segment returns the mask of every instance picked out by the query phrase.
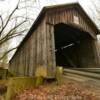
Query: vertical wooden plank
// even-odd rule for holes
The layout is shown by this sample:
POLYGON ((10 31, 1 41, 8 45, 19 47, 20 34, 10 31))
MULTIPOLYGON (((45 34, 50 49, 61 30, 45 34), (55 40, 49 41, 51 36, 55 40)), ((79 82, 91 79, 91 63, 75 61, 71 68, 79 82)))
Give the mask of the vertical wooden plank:
POLYGON ((43 56, 42 54, 43 58, 43 62, 42 60, 43 63, 43 66, 46 67, 47 67, 47 58, 46 53, 47 55, 47 49, 46 51, 47 47, 47 43, 46 36, 47 36, 46 29, 46 21, 45 18, 43 22, 42 33, 42 45, 41 43, 42 47, 43 50, 42 51, 43 56))
POLYGON ((31 52, 32 48, 31 41, 31 35, 28 40, 28 76, 31 76, 31 69, 32 67, 31 62, 32 58, 31 60, 32 50, 31 52), (30 51, 29 49, 30 47, 30 51))
POLYGON ((30 46, 29 41, 29 37, 26 43, 27 45, 27 71, 26 75, 29 76, 29 69, 30 57, 30 49, 29 51, 30 46))
POLYGON ((52 67, 51 69, 52 73, 51 74, 53 78, 55 75, 56 67, 56 63, 55 50, 55 42, 54 38, 55 40, 54 35, 54 26, 51 26, 51 55, 52 67))
POLYGON ((42 46, 43 39, 42 38, 43 34, 42 36, 43 30, 43 20, 40 24, 39 34, 40 32, 39 37, 39 41, 40 49, 39 56, 40 60, 39 61, 41 67, 43 64, 42 55, 43 57, 42 52, 42 48, 43 44, 42 46))
MULTIPOLYGON (((47 67, 48 73, 48 77, 54 77, 55 75, 55 65, 56 67, 55 62, 55 51, 54 53, 55 48, 54 37, 54 26, 51 24, 46 24, 46 28, 47 38, 46 37, 47 41, 47 59, 48 69, 47 67)), ((54 23, 55 22, 51 22, 55 20, 52 20, 49 16, 48 22, 54 23)), ((57 16, 56 17, 57 19, 57 16)))
POLYGON ((23 44, 22 57, 22 65, 20 66, 21 68, 20 67, 21 72, 21 76, 24 76, 25 72, 25 44, 23 44))
POLYGON ((27 76, 27 46, 25 42, 26 47, 25 45, 25 76, 27 76))
POLYGON ((39 66, 40 56, 40 39, 39 41, 40 37, 40 35, 39 31, 40 33, 39 28, 38 26, 37 37, 37 59, 36 57, 37 61, 37 68, 39 66))
POLYGON ((29 76, 32 76, 33 70, 33 58, 32 60, 33 56, 33 46, 32 41, 33 43, 32 37, 31 35, 29 42, 30 40, 30 45, 29 43, 30 47, 30 54, 29 59, 30 57, 29 69, 29 76))
POLYGON ((36 39, 37 35, 37 33, 36 30, 32 37, 33 41, 33 76, 35 73, 36 65, 37 63, 36 64, 37 60, 36 58, 37 54, 37 37, 36 39))
MULTIPOLYGON (((46 42, 47 46, 46 44, 47 49, 46 47, 47 52, 46 56, 47 54, 47 71, 49 71, 50 63, 49 58, 50 60, 49 56, 50 58, 49 51, 49 26, 50 25, 46 24, 46 42)), ((47 13, 47 22, 49 22, 49 18, 47 13)), ((48 72, 46 73, 48 74, 48 72)), ((50 75, 48 75, 48 76, 49 76, 50 75)))
POLYGON ((68 23, 68 10, 66 8, 65 15, 65 23, 68 23))

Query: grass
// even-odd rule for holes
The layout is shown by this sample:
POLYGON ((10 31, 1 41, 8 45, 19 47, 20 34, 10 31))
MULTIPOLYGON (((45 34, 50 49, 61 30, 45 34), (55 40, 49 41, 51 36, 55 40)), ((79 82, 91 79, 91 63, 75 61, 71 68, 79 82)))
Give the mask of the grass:
MULTIPOLYGON (((39 76, 35 77, 16 77, 11 73, 10 72, 8 76, 11 76, 9 77, 11 78, 7 77, 7 80, 0 80, 0 84, 2 85, 2 84, 7 86, 8 88, 7 89, 7 93, 5 94, 4 95, 6 99, 7 100, 11 100, 12 96, 13 98, 15 94, 17 94, 26 89, 31 88, 37 87, 43 83, 43 78, 39 76), (12 76, 14 77, 11 77, 12 76)), ((62 69, 61 67, 57 67, 56 76, 56 80, 57 78, 58 83, 61 83, 62 69)), ((55 83, 51 84, 51 86, 55 86, 52 84, 57 84, 57 82, 53 82, 55 83)))
POLYGON ((42 84, 42 78, 38 77, 12 77, 14 78, 10 78, 8 83, 8 87, 7 91, 6 100, 11 100, 11 99, 15 94, 19 93, 25 89, 32 88, 33 88, 41 84, 42 84))
POLYGON ((3 85, 1 84, 6 85, 7 85, 8 81, 9 80, 4 79, 6 80, 0 80, 0 85, 3 85))
MULTIPOLYGON (((3 80, 5 79, 1 80, 0 81, 0 86, 4 86, 3 87, 8 85, 8 80, 3 80)), ((6 97, 6 93, 2 94, 2 96, 0 96, 0 98, 4 98, 6 97)), ((3 99, 0 99, 1 100, 3 99)))

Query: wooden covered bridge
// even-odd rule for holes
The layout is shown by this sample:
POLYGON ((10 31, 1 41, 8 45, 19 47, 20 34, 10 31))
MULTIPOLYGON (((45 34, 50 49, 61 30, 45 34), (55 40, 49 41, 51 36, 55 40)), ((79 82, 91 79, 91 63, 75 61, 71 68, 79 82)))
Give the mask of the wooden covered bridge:
POLYGON ((94 23, 89 17, 83 9, 78 3, 74 3, 70 4, 58 5, 54 6, 44 7, 34 23, 28 33, 19 46, 17 50, 12 58, 9 63, 10 63, 9 69, 13 72, 14 72, 18 75, 24 76, 32 76, 34 75, 37 68, 42 67, 45 72, 47 77, 54 77, 55 73, 56 66, 63 66, 66 68, 91 68, 100 67, 100 62, 99 49, 97 43, 97 34, 99 34, 99 30, 98 29, 94 23))

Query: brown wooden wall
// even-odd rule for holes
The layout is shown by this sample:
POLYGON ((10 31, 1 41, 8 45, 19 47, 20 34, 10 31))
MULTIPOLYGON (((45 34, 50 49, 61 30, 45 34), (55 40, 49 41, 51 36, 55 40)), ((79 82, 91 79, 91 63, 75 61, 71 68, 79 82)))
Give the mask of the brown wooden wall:
POLYGON ((32 76, 34 73, 37 65, 38 66, 42 65, 42 64, 46 66, 47 63, 45 59, 47 58, 45 57, 47 57, 45 53, 46 53, 46 41, 45 37, 46 39, 45 28, 45 20, 42 20, 42 21, 35 31, 33 33, 23 44, 16 53, 12 60, 10 61, 10 65, 11 69, 10 67, 11 70, 16 72, 17 74, 21 75, 25 74, 23 75, 28 75, 32 76))
POLYGON ((37 27, 32 33, 30 37, 28 37, 26 41, 24 41, 23 45, 20 46, 22 47, 19 47, 16 53, 13 57, 10 62, 10 70, 18 74, 19 75, 26 75, 30 76, 34 75, 37 67, 40 66, 45 67, 43 68, 48 70, 47 71, 48 76, 54 76, 55 72, 56 61, 55 58, 55 51, 54 53, 55 48, 54 31, 54 25, 60 23, 70 24, 87 32, 89 32, 89 33, 92 37, 96 38, 96 31, 92 26, 91 22, 88 22, 91 20, 86 19, 87 17, 76 8, 74 7, 67 7, 69 8, 61 7, 63 8, 47 9, 47 10, 44 17, 43 17, 41 22, 39 23, 37 27), (79 20, 79 24, 77 25, 75 25, 73 18, 74 15, 78 16, 79 20))
POLYGON ((57 9, 52 9, 51 11, 51 9, 47 11, 47 23, 55 25, 56 24, 61 23, 70 24, 79 28, 81 28, 85 31, 90 33, 89 34, 93 37, 96 38, 96 31, 91 23, 90 19, 89 21, 88 19, 85 15, 80 9, 76 7, 77 8, 70 7, 68 8, 61 8, 59 9, 55 8, 57 9), (77 16, 79 19, 79 24, 75 24, 74 21, 74 16, 77 16))

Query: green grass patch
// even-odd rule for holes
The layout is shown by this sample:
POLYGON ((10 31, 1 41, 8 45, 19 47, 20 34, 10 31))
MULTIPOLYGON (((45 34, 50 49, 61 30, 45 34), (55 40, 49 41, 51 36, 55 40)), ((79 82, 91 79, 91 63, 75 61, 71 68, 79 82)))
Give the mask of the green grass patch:
POLYGON ((41 85, 43 81, 43 78, 41 77, 14 77, 9 79, 8 87, 7 91, 6 100, 11 100, 11 99, 15 94, 19 93, 25 89, 31 88, 41 85))
POLYGON ((0 68, 0 79, 6 79, 7 71, 7 69, 0 68))
POLYGON ((0 85, 7 85, 8 84, 8 80, 4 79, 2 80, 0 80, 0 85))

